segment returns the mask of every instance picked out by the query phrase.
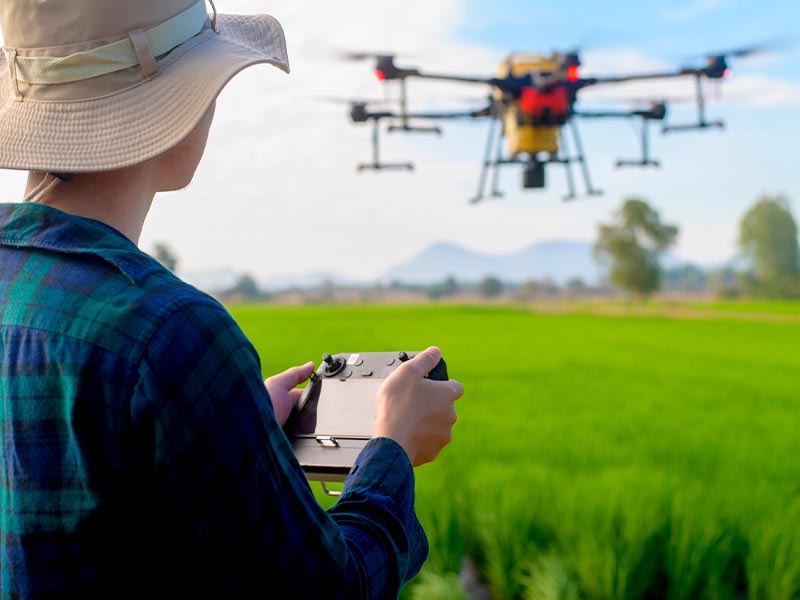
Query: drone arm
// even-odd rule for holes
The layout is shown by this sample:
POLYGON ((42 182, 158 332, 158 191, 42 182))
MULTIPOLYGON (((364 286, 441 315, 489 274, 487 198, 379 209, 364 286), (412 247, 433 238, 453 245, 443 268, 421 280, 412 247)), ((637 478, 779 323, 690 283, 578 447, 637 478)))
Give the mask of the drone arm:
POLYGON ((575 111, 572 116, 589 119, 620 118, 630 118, 640 116, 636 111, 575 111))
POLYGON ((573 112, 573 116, 589 119, 622 118, 640 118, 644 120, 658 120, 662 121, 665 119, 667 112, 665 103, 654 103, 652 107, 648 110, 643 109, 639 110, 617 111, 577 111, 573 112))
POLYGON ((690 76, 694 76, 705 75, 704 71, 696 69, 682 69, 678 71, 659 72, 635 74, 613 77, 585 78, 575 83, 581 88, 597 85, 622 83, 624 82, 648 80, 659 79, 669 79, 690 76))
POLYGON ((482 84, 487 85, 493 85, 496 79, 492 78, 463 76, 444 74, 425 73, 423 72, 417 71, 410 76, 426 79, 445 81, 482 84))
POLYGON ((476 119, 491 116, 492 104, 490 104, 484 108, 478 110, 466 111, 440 112, 418 113, 410 113, 406 116, 411 119, 431 119, 429 120, 471 118, 476 119))

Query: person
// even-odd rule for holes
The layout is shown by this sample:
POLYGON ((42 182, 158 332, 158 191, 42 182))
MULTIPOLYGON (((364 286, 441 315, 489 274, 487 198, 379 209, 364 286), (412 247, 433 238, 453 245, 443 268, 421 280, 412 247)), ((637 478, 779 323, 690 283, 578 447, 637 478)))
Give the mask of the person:
POLYGON ((281 26, 270 16, 210 15, 203 0, 132 2, 125 0, 4 0, 0 7, 5 60, 0 62, 0 167, 30 171, 24 200, 0 206, 0 599, 52 597, 109 598, 150 597, 390 598, 421 568, 429 547, 415 512, 413 466, 432 461, 449 441, 455 419, 454 402, 464 393, 459 382, 426 380, 441 354, 432 346, 398 368, 379 389, 374 436, 359 456, 336 505, 325 512, 316 501, 281 428, 315 365, 300 365, 262 381, 257 352, 220 303, 188 285, 136 247, 155 193, 187 186, 203 154, 217 95, 232 76, 252 64, 267 63, 289 71, 281 26))

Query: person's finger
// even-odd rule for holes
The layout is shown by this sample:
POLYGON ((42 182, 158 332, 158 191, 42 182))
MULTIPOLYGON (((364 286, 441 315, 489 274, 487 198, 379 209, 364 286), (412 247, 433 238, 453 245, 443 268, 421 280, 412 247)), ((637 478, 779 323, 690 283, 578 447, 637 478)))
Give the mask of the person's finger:
POLYGON ((289 390, 288 394, 291 401, 294 406, 299 402, 300 397, 301 397, 304 390, 296 388, 289 390))
POLYGON ((442 355, 438 347, 432 346, 419 353, 405 364, 400 367, 406 370, 412 370, 421 377, 425 377, 430 371, 434 369, 441 359, 442 355))
POLYGON ((314 362, 309 362, 303 365, 293 367, 271 377, 270 379, 288 390, 293 388, 300 384, 304 381, 309 378, 314 368, 314 362))
POLYGON ((448 383, 452 389, 453 393, 453 400, 457 400, 463 396, 464 390, 462 385, 459 381, 451 379, 444 383, 448 383))

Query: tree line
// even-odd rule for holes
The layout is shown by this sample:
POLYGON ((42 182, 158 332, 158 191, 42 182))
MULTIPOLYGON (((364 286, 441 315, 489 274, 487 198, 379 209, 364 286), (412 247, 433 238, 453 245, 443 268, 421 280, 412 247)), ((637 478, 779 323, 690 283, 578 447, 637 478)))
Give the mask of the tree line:
MULTIPOLYGON (((798 241, 798 228, 786 196, 762 196, 742 217, 739 224, 738 245, 741 253, 737 262, 709 272, 689 264, 667 269, 663 267, 664 254, 676 244, 680 231, 678 226, 663 221, 658 211, 641 198, 632 197, 625 200, 609 222, 600 224, 593 251, 595 259, 607 269, 607 281, 591 285, 576 278, 561 286, 551 281, 527 281, 520 284, 510 284, 490 275, 475 283, 464 283, 451 276, 433 284, 409 284, 394 282, 388 286, 375 286, 374 295, 411 292, 422 294, 433 300, 468 294, 476 294, 489 298, 508 293, 520 300, 544 296, 576 296, 613 293, 612 286, 638 298, 645 298, 662 289, 701 292, 711 289, 728 296, 744 295, 774 298, 800 298, 800 245, 798 241)), ((231 301, 270 301, 271 295, 262 290, 252 276, 244 273, 229 289, 217 291, 220 296, 231 301)), ((165 243, 157 243, 153 255, 170 270, 176 271, 178 258, 165 243)), ((327 282, 311 293, 320 302, 335 301, 337 288, 332 282, 327 282)))
MULTIPOLYGON (((774 298, 800 298, 800 244, 798 240, 798 229, 787 198, 783 196, 762 196, 740 219, 738 241, 742 266, 738 269, 731 267, 722 270, 723 284, 729 290, 740 290, 747 295, 774 298)), ((594 251, 596 259, 608 267, 610 282, 634 296, 643 298, 662 288, 664 276, 662 261, 663 255, 677 240, 679 229, 676 225, 663 222, 658 212, 641 198, 627 198, 609 223, 600 225, 594 251)), ((694 267, 685 266, 682 274, 688 277, 703 278, 703 273, 694 267)))

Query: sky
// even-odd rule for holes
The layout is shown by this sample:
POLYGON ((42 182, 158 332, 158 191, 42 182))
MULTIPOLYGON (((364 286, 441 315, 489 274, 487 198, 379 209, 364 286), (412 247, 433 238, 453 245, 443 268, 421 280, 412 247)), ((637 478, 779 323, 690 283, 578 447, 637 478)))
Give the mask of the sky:
MULTIPOLYGON (((796 0, 680 0, 659 2, 574 0, 570 2, 518 0, 351 0, 333 3, 320 0, 216 0, 220 13, 271 13, 281 21, 286 32, 292 73, 288 76, 269 66, 256 66, 235 77, 220 96, 205 155, 192 184, 184 191, 158 195, 139 244, 147 252, 158 242, 166 243, 179 258, 179 272, 187 275, 225 269, 247 272, 259 279, 324 271, 367 281, 440 240, 491 253, 513 252, 545 239, 594 240, 599 223, 608 221, 623 199, 633 195, 645 198, 682 231, 674 253, 699 264, 715 265, 735 255, 738 219, 761 194, 787 194, 796 212, 800 209, 800 172, 796 142, 800 137, 800 40, 796 34, 800 5, 796 0), (488 123, 444 123, 445 136, 383 136, 384 159, 415 162, 415 173, 356 174, 355 164, 370 157, 370 129, 349 123, 346 106, 329 99, 381 99, 392 93, 374 79, 371 64, 343 62, 337 56, 348 49, 399 53, 398 64, 439 72, 491 76, 510 51, 543 52, 580 47, 585 75, 615 74, 701 64, 703 53, 767 42, 775 49, 759 57, 732 62, 732 77, 710 96, 709 117, 727 121, 723 131, 652 136, 653 153, 664 165, 658 170, 617 170, 612 165, 617 158, 638 156, 638 139, 629 122, 581 122, 581 129, 593 180, 605 195, 562 202, 566 189, 563 168, 550 167, 546 190, 521 190, 519 167, 504 169, 500 179, 506 197, 472 206, 466 201, 475 193, 488 123)), ((484 87, 426 82, 409 83, 412 105, 419 108, 474 107, 487 92, 484 87)), ((680 97, 692 94, 692 80, 586 90, 579 108, 589 109, 633 96, 680 97)), ((3 171, 0 181, 10 202, 22 195, 23 174, 3 171)), ((671 108, 670 120, 677 123, 693 119, 689 107, 671 108)))

